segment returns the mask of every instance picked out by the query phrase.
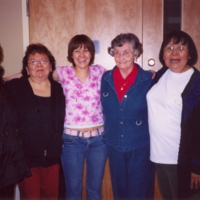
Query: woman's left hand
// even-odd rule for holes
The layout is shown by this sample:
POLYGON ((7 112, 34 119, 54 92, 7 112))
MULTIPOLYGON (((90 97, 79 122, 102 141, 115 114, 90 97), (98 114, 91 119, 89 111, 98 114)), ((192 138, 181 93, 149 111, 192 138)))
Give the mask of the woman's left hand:
POLYGON ((194 189, 199 189, 200 187, 200 175, 193 173, 191 173, 191 180, 190 185, 191 189, 196 188, 194 189))

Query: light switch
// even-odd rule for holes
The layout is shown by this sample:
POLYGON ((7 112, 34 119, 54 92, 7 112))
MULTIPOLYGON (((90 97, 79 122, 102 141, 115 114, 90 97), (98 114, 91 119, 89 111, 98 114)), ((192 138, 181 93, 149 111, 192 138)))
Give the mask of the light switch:
POLYGON ((93 40, 93 41, 95 48, 95 54, 99 54, 100 53, 99 40, 93 40))

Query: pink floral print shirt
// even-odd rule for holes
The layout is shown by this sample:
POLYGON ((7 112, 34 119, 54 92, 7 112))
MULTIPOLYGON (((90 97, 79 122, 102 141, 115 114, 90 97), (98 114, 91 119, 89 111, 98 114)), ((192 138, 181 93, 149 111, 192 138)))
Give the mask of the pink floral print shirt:
POLYGON ((60 80, 61 85, 62 85, 66 101, 65 118, 64 128, 83 128, 92 127, 96 126, 103 125, 103 117, 102 108, 100 100, 100 88, 101 80, 102 76, 106 69, 99 65, 91 65, 90 68, 90 73, 85 83, 81 82, 75 74, 74 68, 73 66, 69 66, 55 67, 60 80))

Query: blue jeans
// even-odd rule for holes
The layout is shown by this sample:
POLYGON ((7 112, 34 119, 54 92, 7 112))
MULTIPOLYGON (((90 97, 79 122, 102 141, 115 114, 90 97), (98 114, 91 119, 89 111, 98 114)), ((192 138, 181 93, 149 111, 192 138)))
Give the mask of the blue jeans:
POLYGON ((112 184, 114 197, 115 200, 153 200, 154 186, 154 165, 149 159, 149 153, 150 155, 149 146, 145 147, 135 150, 127 152, 120 152, 116 150, 109 146, 108 149, 108 153, 110 168, 112 184))
POLYGON ((61 158, 64 172, 66 188, 66 200, 81 200, 82 192, 82 178, 83 174, 84 158, 86 158, 86 182, 87 200, 101 200, 102 198, 101 189, 104 172, 105 164, 107 156, 107 149, 106 145, 105 140, 102 135, 97 136, 89 138, 85 138, 63 134, 63 148, 61 158))

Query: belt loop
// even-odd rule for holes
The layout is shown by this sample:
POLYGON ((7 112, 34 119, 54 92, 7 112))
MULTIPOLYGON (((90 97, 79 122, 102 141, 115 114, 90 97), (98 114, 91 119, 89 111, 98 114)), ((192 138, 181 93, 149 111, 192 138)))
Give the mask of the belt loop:
POLYGON ((99 129, 100 128, 96 129, 99 137, 100 133, 99 129))
POLYGON ((79 138, 80 132, 80 131, 77 131, 77 135, 79 138))

